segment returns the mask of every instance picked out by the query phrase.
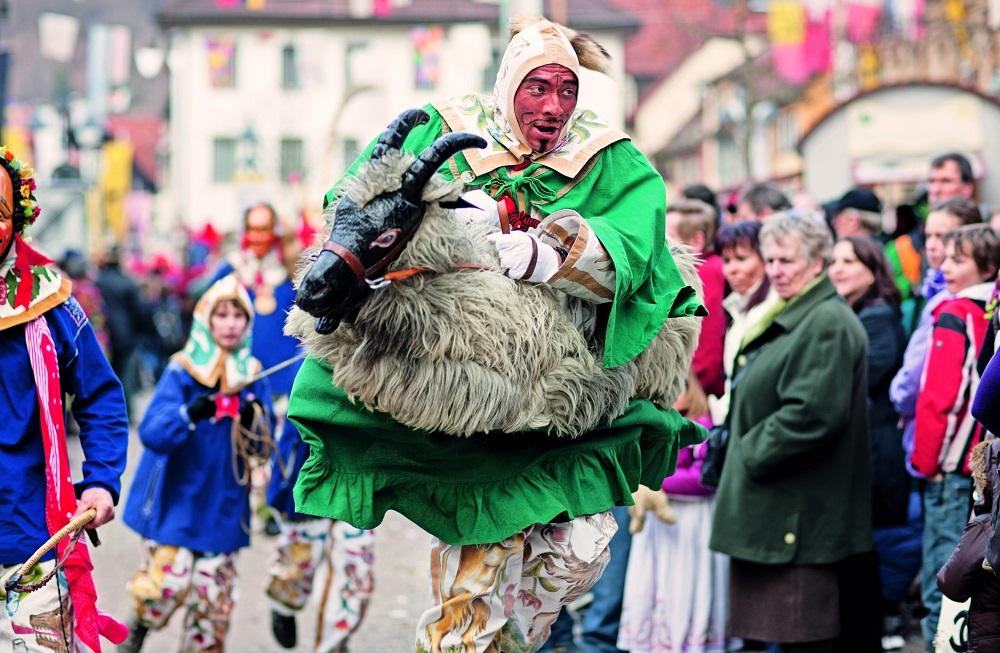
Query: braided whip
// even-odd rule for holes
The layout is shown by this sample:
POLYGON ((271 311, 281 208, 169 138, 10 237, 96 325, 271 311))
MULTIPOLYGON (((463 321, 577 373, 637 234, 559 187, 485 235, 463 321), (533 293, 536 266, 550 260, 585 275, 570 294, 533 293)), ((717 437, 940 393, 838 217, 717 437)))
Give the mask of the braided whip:
POLYGON ((84 532, 84 527, 96 518, 97 513, 96 509, 89 509, 74 518, 47 540, 4 584, 4 588, 8 595, 12 592, 21 593, 36 591, 50 581, 61 568, 84 532), (40 560, 45 555, 67 536, 72 536, 69 545, 63 555, 54 566, 52 570, 36 582, 24 584, 20 582, 40 560))

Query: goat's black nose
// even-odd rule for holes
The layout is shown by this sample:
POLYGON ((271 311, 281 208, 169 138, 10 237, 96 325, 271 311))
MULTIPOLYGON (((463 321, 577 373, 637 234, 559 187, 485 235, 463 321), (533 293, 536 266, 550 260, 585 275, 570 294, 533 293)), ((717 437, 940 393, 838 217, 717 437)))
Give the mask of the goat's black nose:
POLYGON ((297 293, 296 304, 303 310, 315 316, 327 314, 336 308, 336 304, 346 296, 347 286, 352 278, 349 268, 340 257, 329 251, 322 251, 300 283, 297 293))

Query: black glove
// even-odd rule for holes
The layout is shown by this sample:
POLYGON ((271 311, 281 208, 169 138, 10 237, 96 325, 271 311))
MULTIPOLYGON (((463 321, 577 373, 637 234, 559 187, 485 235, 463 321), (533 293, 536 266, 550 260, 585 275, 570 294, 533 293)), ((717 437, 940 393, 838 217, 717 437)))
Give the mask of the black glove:
POLYGON ((214 399, 208 395, 202 395, 192 400, 186 407, 188 417, 191 422, 195 422, 209 418, 215 415, 216 407, 214 399))
POLYGON ((249 429, 253 422, 256 410, 259 409, 263 413, 263 405, 258 399, 247 399, 241 403, 239 411, 241 425, 245 428, 249 429))

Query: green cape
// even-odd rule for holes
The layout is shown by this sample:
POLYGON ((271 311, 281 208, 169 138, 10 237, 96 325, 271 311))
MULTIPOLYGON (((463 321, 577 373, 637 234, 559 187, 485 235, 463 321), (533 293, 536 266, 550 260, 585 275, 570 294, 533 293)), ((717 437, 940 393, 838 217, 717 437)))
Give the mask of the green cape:
POLYGON ((663 478, 673 472, 678 448, 703 440, 703 430, 670 409, 662 409, 645 400, 633 400, 624 414, 612 423, 573 440, 532 432, 513 434, 485 434, 469 438, 410 430, 381 413, 374 413, 350 401, 344 391, 332 384, 332 370, 325 363, 309 357, 298 373, 291 394, 289 414, 311 451, 294 488, 296 511, 344 521, 362 529, 378 527, 388 509, 399 512, 436 537, 451 544, 481 544, 498 542, 532 525, 601 512, 614 506, 631 504, 631 494, 639 483, 658 488, 663 478))

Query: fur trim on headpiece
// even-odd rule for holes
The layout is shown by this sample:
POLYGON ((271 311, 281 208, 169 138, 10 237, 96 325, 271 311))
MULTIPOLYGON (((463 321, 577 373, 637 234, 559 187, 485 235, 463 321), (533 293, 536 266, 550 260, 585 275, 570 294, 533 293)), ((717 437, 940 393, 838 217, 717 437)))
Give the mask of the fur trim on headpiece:
MULTIPOLYGON (((581 66, 598 72, 607 73, 611 58, 606 49, 585 32, 580 32, 558 23, 552 22, 568 39, 578 59, 581 66)), ((512 39, 515 35, 534 24, 545 19, 544 17, 535 15, 521 15, 510 19, 508 40, 512 39)))

